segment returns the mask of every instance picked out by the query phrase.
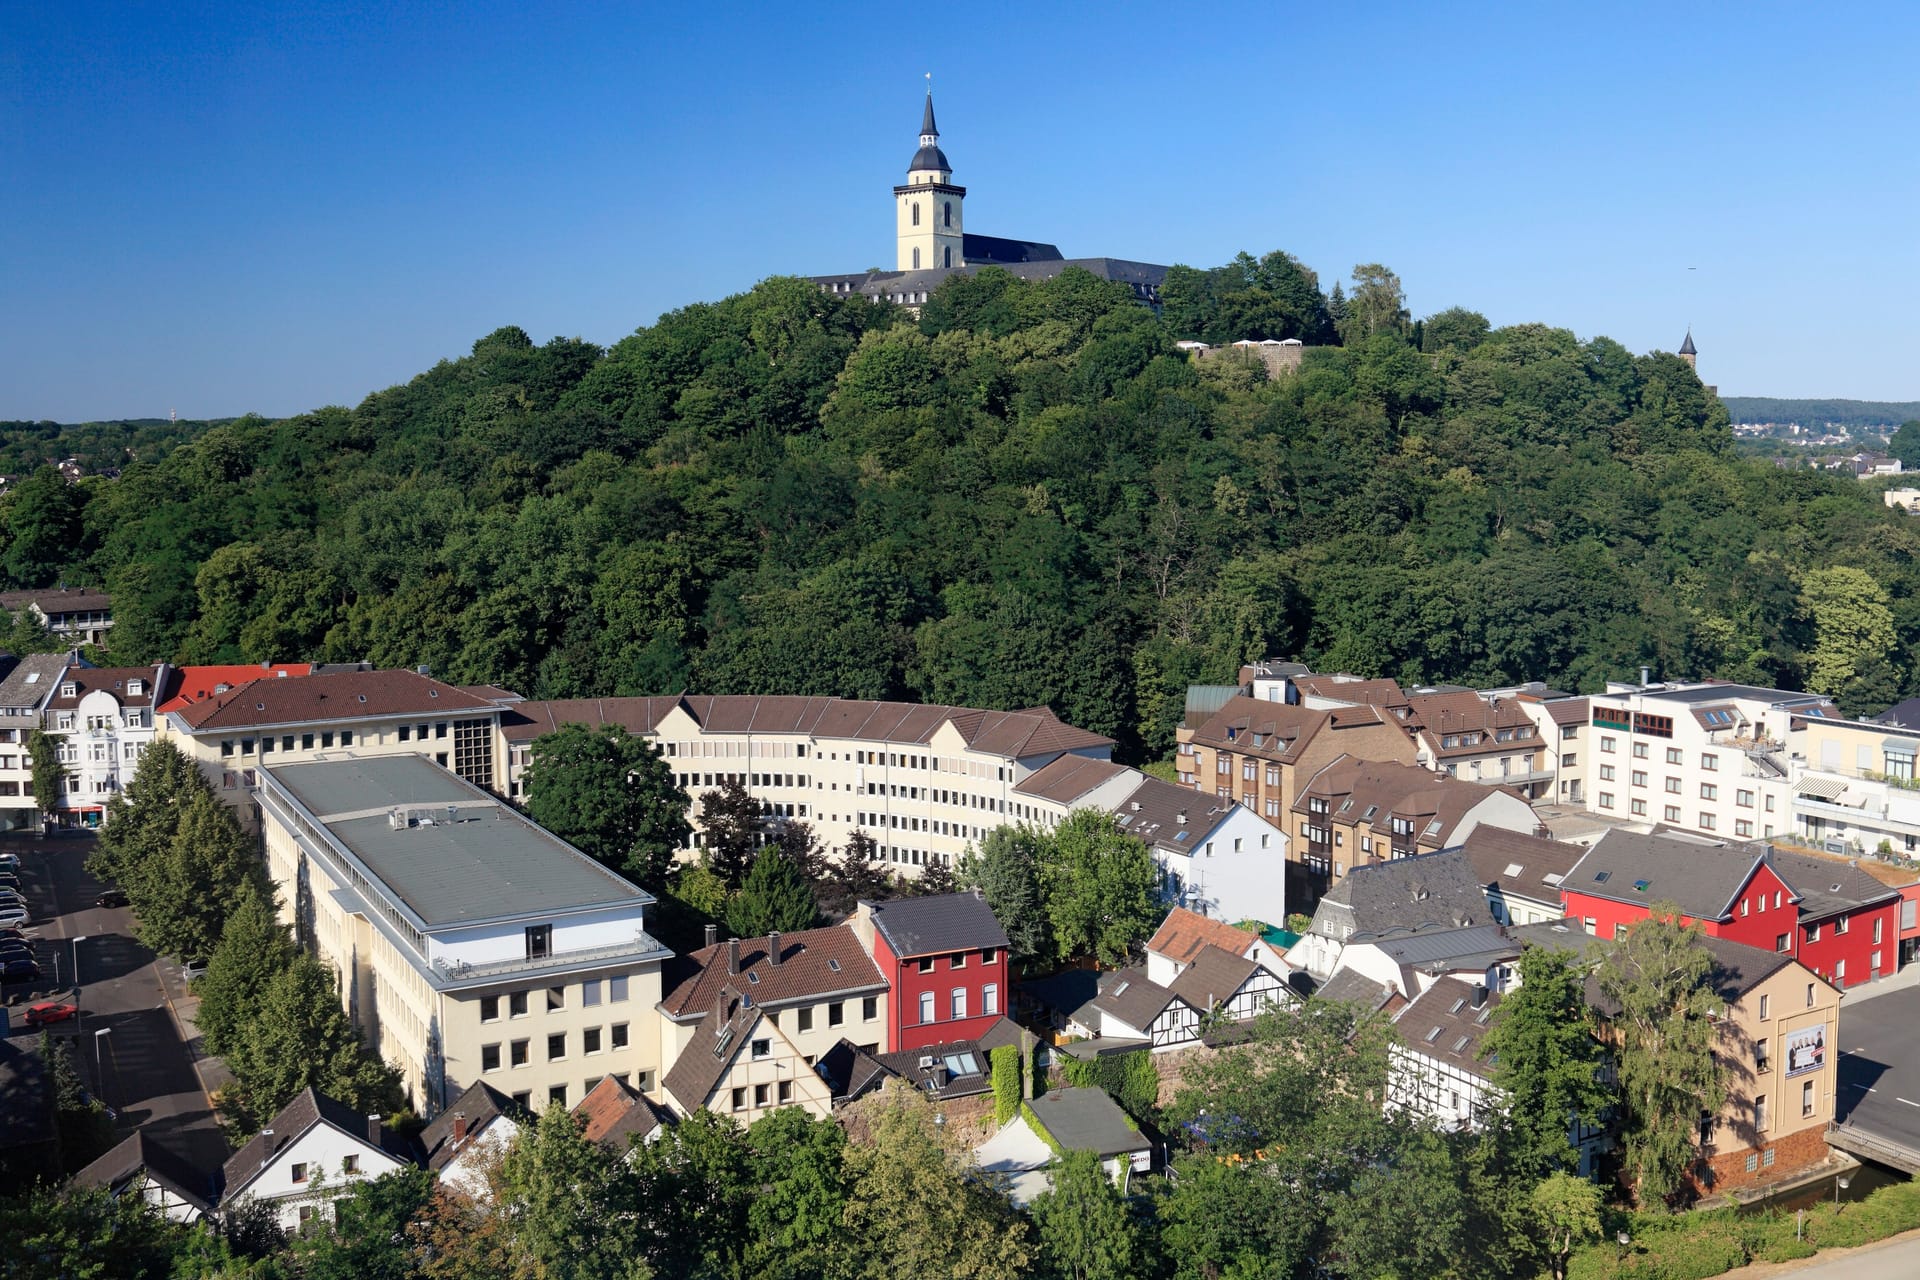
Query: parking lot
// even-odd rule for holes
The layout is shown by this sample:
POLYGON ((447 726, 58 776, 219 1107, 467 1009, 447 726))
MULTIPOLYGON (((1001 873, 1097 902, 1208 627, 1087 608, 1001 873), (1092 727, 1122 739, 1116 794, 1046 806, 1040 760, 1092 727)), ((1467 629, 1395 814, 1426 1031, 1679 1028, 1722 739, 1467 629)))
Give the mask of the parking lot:
POLYGON ((24 1026, 25 1011, 36 1002, 77 1003, 80 1014, 49 1026, 50 1033, 70 1040, 89 1091, 115 1111, 122 1134, 139 1127, 171 1138, 170 1145, 217 1160, 225 1151, 195 1059, 182 1034, 177 1008, 188 993, 175 963, 157 958, 132 938, 132 914, 127 908, 95 905, 104 887, 87 874, 83 864, 94 843, 90 837, 10 837, 0 837, 0 853, 16 853, 22 865, 18 873, 33 922, 23 930, 41 973, 37 980, 8 982, 4 988, 10 1035, 32 1045, 39 1033, 24 1026))

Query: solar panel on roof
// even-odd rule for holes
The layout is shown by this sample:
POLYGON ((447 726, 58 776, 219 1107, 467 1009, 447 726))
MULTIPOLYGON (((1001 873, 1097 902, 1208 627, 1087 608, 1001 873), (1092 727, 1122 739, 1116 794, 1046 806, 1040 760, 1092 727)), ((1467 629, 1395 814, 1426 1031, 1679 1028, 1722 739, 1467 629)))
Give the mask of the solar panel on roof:
POLYGON ((1602 883, 1606 881, 1610 878, 1610 871, 1603 870, 1596 873, 1593 878, 1595 883, 1602 883))

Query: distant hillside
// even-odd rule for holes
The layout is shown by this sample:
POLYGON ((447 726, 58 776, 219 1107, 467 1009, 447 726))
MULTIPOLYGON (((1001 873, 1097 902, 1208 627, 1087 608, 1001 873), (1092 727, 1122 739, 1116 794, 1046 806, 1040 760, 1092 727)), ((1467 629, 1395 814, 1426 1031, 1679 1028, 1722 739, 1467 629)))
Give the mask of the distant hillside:
POLYGON ((1920 419, 1920 402, 1881 402, 1839 399, 1788 399, 1722 396, 1733 423, 1797 423, 1803 426, 1835 424, 1851 429, 1872 430, 1885 434, 1906 421, 1920 419))
POLYGON ((135 459, 155 463, 176 447, 229 420, 198 421, 148 418, 71 424, 0 420, 0 473, 19 474, 76 457, 88 474, 124 466, 135 459))

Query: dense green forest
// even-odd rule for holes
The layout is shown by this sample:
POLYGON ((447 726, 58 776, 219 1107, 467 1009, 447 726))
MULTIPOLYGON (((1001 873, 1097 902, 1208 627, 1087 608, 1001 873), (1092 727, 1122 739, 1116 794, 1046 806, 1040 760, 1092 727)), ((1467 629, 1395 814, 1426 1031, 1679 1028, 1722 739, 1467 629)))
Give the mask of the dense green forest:
POLYGON ((1499 329, 1461 308, 1413 321, 1393 273, 1371 264, 1328 294, 1296 259, 1276 253, 1209 271, 1175 269, 1160 318, 1115 286, 1075 270, 1034 285, 993 269, 948 281, 919 315, 775 278, 748 293, 671 312, 611 348, 504 327, 402 386, 279 422, 245 418, 214 427, 113 481, 28 477, 0 507, 0 570, 15 585, 103 582, 116 597, 115 660, 369 659, 548 696, 696 691, 916 698, 1009 707, 1048 703, 1071 721, 1116 736, 1130 759, 1164 755, 1189 681, 1225 681, 1248 658, 1294 654, 1324 669, 1487 684, 1538 678, 1585 690, 1635 670, 1825 686, 1854 708, 1878 707, 1913 689, 1920 627, 1920 538, 1850 477, 1783 471, 1733 456, 1726 411, 1681 360, 1534 323, 1499 329), (1174 340, 1223 332, 1308 338, 1304 367, 1275 381, 1235 359, 1189 363, 1174 340))
POLYGON ((1903 422, 1920 418, 1920 402, 1883 402, 1854 400, 1786 399, 1759 397, 1721 397, 1733 422, 1799 423, 1804 426, 1834 424, 1846 427, 1857 433, 1887 434, 1903 422))
POLYGON ((136 460, 151 462, 218 423, 202 421, 174 421, 166 419, 138 419, 66 424, 43 421, 0 421, 0 473, 21 474, 74 457, 90 473, 123 467, 136 460))

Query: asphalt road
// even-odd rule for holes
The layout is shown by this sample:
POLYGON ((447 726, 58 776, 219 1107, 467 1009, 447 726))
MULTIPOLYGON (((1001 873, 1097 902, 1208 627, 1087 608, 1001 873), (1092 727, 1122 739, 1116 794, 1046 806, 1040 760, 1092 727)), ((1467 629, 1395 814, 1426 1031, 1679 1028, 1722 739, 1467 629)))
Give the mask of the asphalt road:
POLYGON ((169 984, 176 995, 185 993, 174 962, 157 958, 133 939, 129 909, 96 907, 93 902, 103 887, 83 869, 91 838, 12 838, 0 840, 0 850, 20 854, 23 883, 34 916, 41 981, 7 986, 15 1035, 26 1035, 22 1022, 26 1005, 38 999, 72 1000, 77 967, 80 1019, 55 1026, 55 1034, 72 1037, 89 1089, 117 1113, 123 1135, 141 1127, 200 1160, 219 1160, 226 1149, 196 1067, 167 1001, 169 984))
POLYGON ((1896 1242, 1850 1250, 1843 1256, 1823 1261, 1817 1258, 1802 1267, 1775 1273, 1792 1276, 1794 1280, 1910 1280, 1920 1273, 1920 1238, 1909 1238, 1896 1242))
POLYGON ((1844 1008, 1839 1022, 1842 1053, 1838 1063, 1838 1118, 1842 1124, 1920 1152, 1920 986, 1879 996, 1844 1008))

